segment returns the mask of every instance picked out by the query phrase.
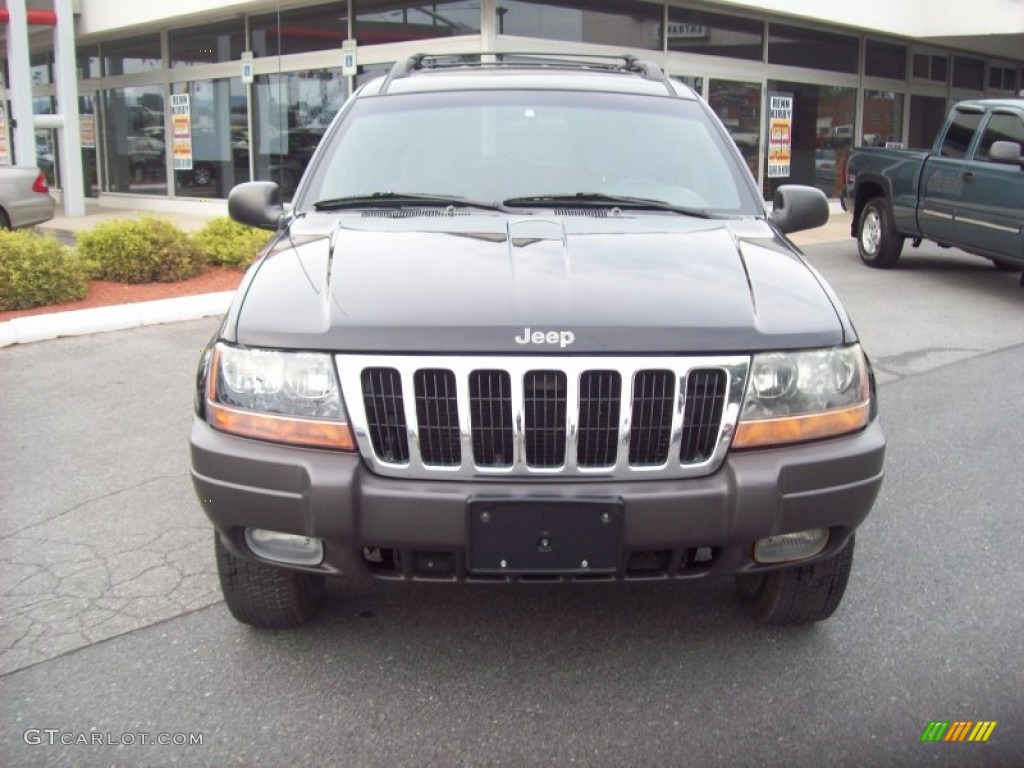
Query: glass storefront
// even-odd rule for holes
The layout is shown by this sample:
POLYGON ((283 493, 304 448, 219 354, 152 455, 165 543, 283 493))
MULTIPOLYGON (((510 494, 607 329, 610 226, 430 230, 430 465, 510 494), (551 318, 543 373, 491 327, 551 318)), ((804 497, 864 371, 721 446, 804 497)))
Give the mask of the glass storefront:
POLYGON ((760 21, 675 7, 669 9, 669 19, 667 33, 667 46, 669 51, 717 56, 756 61, 763 60, 764 23, 760 21))
POLYGON ((456 0, 452 2, 410 4, 393 0, 363 0, 357 4, 355 21, 356 37, 361 44, 395 43, 432 38, 479 34, 481 17, 481 0, 456 0))
POLYGON ((255 134, 252 146, 256 178, 272 180, 279 184, 285 199, 290 200, 296 186, 324 132, 348 95, 348 80, 341 75, 340 69, 331 69, 258 76, 253 87, 253 125, 255 134))
POLYGON ((336 49, 348 38, 348 6, 343 1, 305 8, 287 9, 272 13, 253 16, 250 21, 251 49, 257 57, 284 55, 336 49))
POLYGON ((84 193, 86 197, 98 197, 100 190, 97 157, 97 101, 94 94, 84 94, 79 97, 79 135, 81 147, 84 193))
POLYGON ((918 149, 930 149, 934 141, 945 121, 947 111, 945 98, 915 94, 910 96, 908 147, 918 149))
POLYGON ((904 97, 902 93, 866 90, 864 94, 862 121, 862 145, 877 147, 902 143, 902 130, 904 97))
POLYGON ((765 175, 764 190, 766 199, 771 199, 777 186, 788 183, 815 186, 831 197, 838 197, 841 192, 846 162, 853 144, 856 113, 857 89, 851 88, 769 80, 768 85, 769 101, 774 96, 789 100, 791 114, 789 129, 789 162, 781 169, 765 175))

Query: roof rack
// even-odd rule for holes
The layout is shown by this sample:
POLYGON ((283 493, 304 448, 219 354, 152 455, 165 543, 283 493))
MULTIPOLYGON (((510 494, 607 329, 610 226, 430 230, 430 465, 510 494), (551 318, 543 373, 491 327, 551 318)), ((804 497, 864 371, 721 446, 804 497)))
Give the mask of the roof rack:
POLYGON ((656 63, 630 55, 605 55, 522 52, 497 52, 491 53, 471 52, 467 53, 431 54, 418 53, 395 63, 386 77, 378 93, 385 94, 393 81, 410 76, 414 71, 466 68, 522 68, 583 70, 640 74, 647 80, 662 83, 672 97, 676 94, 664 72, 656 63))

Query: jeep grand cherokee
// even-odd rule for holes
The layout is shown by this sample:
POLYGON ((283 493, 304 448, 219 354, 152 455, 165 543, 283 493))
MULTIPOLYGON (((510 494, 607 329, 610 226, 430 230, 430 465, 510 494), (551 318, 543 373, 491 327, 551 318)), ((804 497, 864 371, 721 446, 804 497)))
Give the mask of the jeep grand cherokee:
POLYGON ((200 361, 191 441, 192 475, 199 500, 215 527, 216 559, 227 606, 239 621, 270 627, 298 625, 314 615, 330 575, 464 582, 672 580, 735 576, 740 593, 762 622, 797 623, 825 619, 839 606, 851 568, 855 530, 868 514, 881 484, 885 441, 877 419, 872 373, 853 326, 831 289, 785 236, 826 222, 827 201, 817 189, 783 185, 767 216, 756 184, 724 127, 700 98, 652 64, 625 57, 606 61, 506 56, 437 58, 416 56, 354 93, 326 132, 286 213, 276 184, 251 181, 232 190, 228 207, 236 220, 276 231, 276 238, 246 274, 228 314, 200 361))

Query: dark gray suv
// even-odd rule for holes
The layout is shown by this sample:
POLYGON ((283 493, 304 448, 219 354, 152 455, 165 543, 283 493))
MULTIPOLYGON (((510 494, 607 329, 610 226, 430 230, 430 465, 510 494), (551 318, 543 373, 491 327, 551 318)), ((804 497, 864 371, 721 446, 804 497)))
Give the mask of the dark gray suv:
POLYGON ((652 64, 629 58, 579 60, 509 56, 413 57, 356 91, 327 130, 286 212, 276 184, 255 181, 233 189, 228 204, 235 219, 278 232, 246 276, 222 325, 201 358, 191 439, 192 473, 199 500, 216 528, 216 555, 226 604, 238 620, 262 627, 296 626, 314 615, 329 575, 462 582, 674 580, 735 576, 740 593, 762 622, 797 623, 826 619, 839 605, 851 570, 855 528, 866 518, 882 482, 885 441, 878 422, 872 373, 853 326, 835 295, 784 235, 826 222, 828 203, 816 188, 782 186, 767 216, 758 189, 726 130, 703 101, 652 64))

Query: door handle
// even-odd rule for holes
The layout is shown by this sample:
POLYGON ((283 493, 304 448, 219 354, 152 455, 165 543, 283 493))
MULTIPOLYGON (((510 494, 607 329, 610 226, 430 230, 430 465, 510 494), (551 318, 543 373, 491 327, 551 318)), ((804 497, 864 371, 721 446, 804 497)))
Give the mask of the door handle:
POLYGON ((964 181, 969 183, 974 180, 974 171, 965 171, 961 174, 964 181))

